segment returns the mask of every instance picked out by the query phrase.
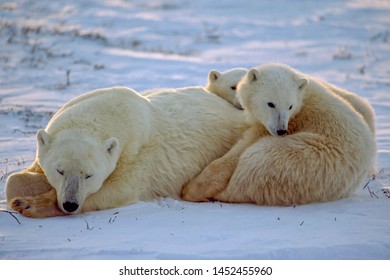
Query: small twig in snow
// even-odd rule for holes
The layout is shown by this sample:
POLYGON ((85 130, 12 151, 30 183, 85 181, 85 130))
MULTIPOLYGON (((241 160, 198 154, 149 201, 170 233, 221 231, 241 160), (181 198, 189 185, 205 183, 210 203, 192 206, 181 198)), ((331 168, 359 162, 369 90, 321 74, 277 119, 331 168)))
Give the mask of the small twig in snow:
POLYGON ((110 217, 109 222, 111 225, 114 221, 115 223, 116 218, 118 217, 116 216, 113 217, 115 218, 111 218, 110 217))
POLYGON ((363 188, 364 189, 371 183, 372 179, 370 179, 370 181, 369 179, 363 188))
POLYGON ((67 70, 66 73, 66 86, 69 86, 70 84, 70 75, 71 71, 69 70, 67 70))
POLYGON ((120 212, 115 212, 114 215, 115 215, 114 218, 110 218, 108 222, 111 224, 114 222, 115 222, 116 218, 117 218, 117 214, 120 212))
POLYGON ((384 172, 384 168, 383 168, 379 170, 377 174, 373 174, 372 177, 372 181, 374 181, 376 179, 377 175, 382 174, 384 172))
POLYGON ((378 200, 380 198, 372 191, 371 191, 369 187, 367 187, 368 190, 371 197, 373 198, 374 195, 378 200))
POLYGON ((8 173, 8 168, 7 166, 3 172, 1 169, 0 174, 1 174, 0 178, 0 181, 2 181, 6 179, 9 174, 8 173))
POLYGON ((94 228, 93 226, 91 229, 86 219, 84 219, 85 222, 87 226, 87 230, 93 230, 94 228))
POLYGON ((13 214, 17 212, 13 212, 6 210, 0 210, 0 212, 4 212, 9 214, 19 223, 17 224, 21 224, 17 217, 13 214))

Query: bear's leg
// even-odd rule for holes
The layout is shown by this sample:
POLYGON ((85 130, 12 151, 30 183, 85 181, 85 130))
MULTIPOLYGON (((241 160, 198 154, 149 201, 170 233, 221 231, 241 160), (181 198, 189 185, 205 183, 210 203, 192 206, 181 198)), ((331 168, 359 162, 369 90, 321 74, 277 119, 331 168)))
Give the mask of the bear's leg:
POLYGON ((228 184, 231 177, 234 171, 237 161, 238 157, 224 157, 214 161, 210 164, 195 178, 183 187, 181 195, 184 200, 198 202, 205 202, 210 201, 213 196, 217 193, 221 192, 228 184))
POLYGON ((28 217, 39 218, 64 215, 64 214, 57 206, 56 191, 49 183, 45 175, 36 161, 31 166, 20 172, 14 174, 9 177, 6 184, 6 191, 7 201, 10 207, 23 215, 28 217))
POLYGON ((32 196, 16 197, 10 200, 9 204, 12 209, 27 217, 34 218, 42 218, 68 215, 59 209, 57 205, 57 201, 56 192, 53 187, 51 190, 42 194, 36 196, 32 196))
POLYGON ((253 126, 244 132, 243 138, 239 140, 227 154, 209 164, 202 172, 183 187, 181 195, 184 200, 196 202, 203 202, 212 200, 214 196, 222 191, 226 188, 239 160, 240 156, 245 150, 248 147, 256 141, 260 136, 260 132, 259 127, 253 126))
POLYGON ((17 197, 32 196, 39 195, 48 191, 52 189, 52 187, 47 180, 46 176, 43 174, 32 172, 21 171, 23 172, 16 173, 10 176, 7 181, 6 187, 6 191, 7 201, 9 201, 14 198, 17 197))
POLYGON ((215 194, 212 200, 228 203, 251 203, 254 202, 247 198, 247 194, 248 195, 245 191, 241 192, 238 192, 235 190, 229 185, 228 187, 219 193, 215 194))

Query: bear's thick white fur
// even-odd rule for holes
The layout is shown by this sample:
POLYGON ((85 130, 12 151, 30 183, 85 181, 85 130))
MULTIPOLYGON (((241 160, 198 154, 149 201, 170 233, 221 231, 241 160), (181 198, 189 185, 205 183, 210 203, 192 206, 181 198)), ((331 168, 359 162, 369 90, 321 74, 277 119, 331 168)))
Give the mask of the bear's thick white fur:
POLYGON ((323 81, 319 81, 323 85, 329 90, 334 93, 340 96, 342 99, 351 104, 354 109, 361 115, 368 125, 373 136, 375 139, 375 114, 373 109, 369 102, 361 97, 353 93, 341 88, 323 81))
MULTIPOLYGON (((141 200, 149 200, 165 196, 179 198, 182 186, 201 171, 210 162, 220 157, 230 149, 239 138, 247 126, 243 111, 238 110, 225 101, 201 87, 155 90, 144 97, 130 89, 122 87, 97 90, 74 99, 63 106, 53 117, 45 129, 38 132, 38 145, 37 158, 30 171, 46 175, 49 184, 56 189, 58 206, 65 213, 75 213, 117 207, 141 200)), ((12 202, 17 191, 10 189, 25 173, 10 176, 12 183, 7 184, 7 198, 13 208, 29 216, 34 216, 34 205, 25 205, 29 202, 20 198, 12 202)), ((58 215, 58 210, 43 214, 36 210, 38 216, 58 215)))
POLYGON ((238 88, 240 100, 252 125, 244 134, 243 138, 223 157, 213 162, 183 189, 183 198, 192 201, 206 201, 213 199, 229 202, 246 202, 264 205, 290 205, 329 201, 348 197, 362 184, 374 164, 376 152, 376 146, 371 127, 362 116, 352 105, 339 96, 347 93, 340 89, 335 93, 332 88, 285 65, 277 64, 267 64, 250 70, 240 83, 238 88))
POLYGON ((242 78, 246 74, 248 70, 244 68, 233 68, 222 72, 215 70, 211 70, 208 75, 208 82, 206 86, 206 89, 214 93, 220 97, 226 100, 232 104, 239 109, 243 109, 238 99, 237 92, 237 86, 239 82, 242 78))

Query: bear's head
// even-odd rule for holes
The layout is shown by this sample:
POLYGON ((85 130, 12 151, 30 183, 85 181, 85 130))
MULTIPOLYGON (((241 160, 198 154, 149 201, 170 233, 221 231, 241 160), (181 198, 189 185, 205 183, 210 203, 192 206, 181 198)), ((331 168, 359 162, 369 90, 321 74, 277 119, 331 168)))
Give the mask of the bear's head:
POLYGON ((302 74, 285 65, 279 64, 269 64, 250 69, 247 74, 238 85, 238 93, 240 101, 246 111, 251 122, 259 122, 265 126, 272 135, 283 136, 287 135, 289 120, 300 111, 305 89, 308 84, 309 80, 302 74))
POLYGON ((208 77, 208 83, 206 89, 224 99, 235 106, 237 108, 242 110, 242 106, 239 102, 237 95, 237 85, 241 79, 246 74, 248 70, 243 68, 235 68, 228 70, 221 73, 216 70, 210 70, 208 77))
POLYGON ((120 153, 119 141, 115 138, 110 138, 104 141, 99 141, 95 138, 84 134, 80 131, 80 135, 66 135, 66 131, 53 136, 51 136, 43 130, 37 132, 38 148, 38 161, 45 173, 50 184, 56 189, 57 195, 58 207, 65 213, 75 214, 80 212, 86 198, 100 189, 104 181, 115 169, 120 153))

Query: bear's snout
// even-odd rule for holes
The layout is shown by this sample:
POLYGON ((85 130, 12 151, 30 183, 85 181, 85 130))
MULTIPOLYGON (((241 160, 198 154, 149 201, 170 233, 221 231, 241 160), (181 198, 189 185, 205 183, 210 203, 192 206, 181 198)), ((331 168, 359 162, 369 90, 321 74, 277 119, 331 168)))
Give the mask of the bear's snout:
POLYGON ((64 210, 68 212, 68 213, 72 213, 76 211, 78 209, 79 205, 76 203, 70 202, 67 202, 63 203, 63 206, 64 210))

